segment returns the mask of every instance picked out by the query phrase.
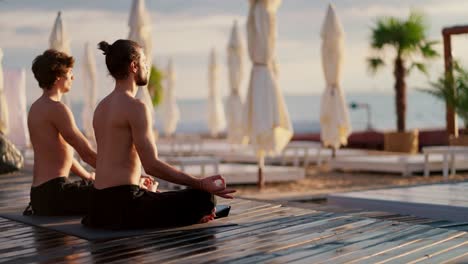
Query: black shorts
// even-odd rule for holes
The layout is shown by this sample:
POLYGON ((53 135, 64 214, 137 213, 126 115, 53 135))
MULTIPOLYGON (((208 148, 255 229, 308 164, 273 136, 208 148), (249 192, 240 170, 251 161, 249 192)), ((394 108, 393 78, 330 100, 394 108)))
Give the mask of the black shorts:
POLYGON ((79 181, 72 182, 66 177, 59 177, 48 181, 38 186, 31 188, 30 195, 30 206, 25 210, 24 214, 55 216, 62 215, 85 215, 87 212, 87 208, 89 204, 90 192, 92 189, 92 184, 81 180, 79 181))
POLYGON ((214 196, 210 193, 194 189, 188 189, 184 190, 155 193, 142 189, 135 185, 124 185, 99 190, 94 188, 91 193, 91 197, 89 214, 83 218, 82 223, 87 226, 95 228, 118 229, 151 228, 181 226, 194 224, 199 222, 202 217, 211 213, 216 204, 214 196))

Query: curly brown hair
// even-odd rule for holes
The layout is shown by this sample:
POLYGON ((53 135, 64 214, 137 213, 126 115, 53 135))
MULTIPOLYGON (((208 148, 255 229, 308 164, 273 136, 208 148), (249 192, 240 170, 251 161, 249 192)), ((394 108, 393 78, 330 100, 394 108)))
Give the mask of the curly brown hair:
POLYGON ((72 68, 74 64, 74 58, 66 54, 66 53, 51 49, 50 49, 35 58, 32 64, 32 70, 35 77, 38 82, 40 87, 44 89, 51 89, 58 76, 61 77, 65 75, 68 69, 72 68))

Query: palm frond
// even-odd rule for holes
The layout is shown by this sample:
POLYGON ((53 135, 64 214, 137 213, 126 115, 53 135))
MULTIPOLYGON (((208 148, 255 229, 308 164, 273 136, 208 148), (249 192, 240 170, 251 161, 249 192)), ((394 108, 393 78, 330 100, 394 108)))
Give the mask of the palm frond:
POLYGON ((413 62, 409 68, 408 71, 408 73, 415 69, 417 69, 421 72, 427 76, 428 76, 427 65, 421 62, 413 62))
POLYGON ((418 89, 418 90, 429 94, 446 102, 450 105, 454 107, 457 105, 456 99, 457 101, 455 90, 453 87, 453 81, 449 78, 446 77, 444 72, 435 82, 429 82, 431 88, 427 89, 418 89))
POLYGON ((422 42, 418 47, 422 57, 430 59, 431 58, 435 58, 439 57, 439 53, 432 47, 435 45, 440 43, 437 41, 428 41, 426 42, 422 42))
POLYGON ((384 60, 382 58, 378 57, 370 57, 366 59, 368 68, 368 71, 372 74, 376 74, 385 64, 384 60))
POLYGON ((375 25, 372 29, 371 44, 372 48, 379 50, 383 48, 384 46, 389 45, 395 47, 399 45, 397 36, 401 26, 401 22, 399 19, 392 17, 384 17, 377 20, 375 25))

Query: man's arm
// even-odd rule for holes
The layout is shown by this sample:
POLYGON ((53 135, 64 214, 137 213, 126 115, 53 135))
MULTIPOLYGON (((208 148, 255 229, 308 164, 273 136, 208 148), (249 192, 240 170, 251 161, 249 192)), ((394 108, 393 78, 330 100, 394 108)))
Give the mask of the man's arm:
POLYGON ((69 109, 65 105, 60 103, 57 108, 57 111, 54 112, 53 121, 59 132, 68 144, 70 144, 78 153, 83 160, 94 168, 95 168, 96 164, 96 153, 91 147, 91 146, 84 136, 79 130, 76 125, 73 115, 69 109))
POLYGON ((157 155, 157 151, 152 132, 152 119, 148 110, 144 104, 136 101, 132 110, 128 112, 129 116, 128 119, 130 123, 132 134, 133 142, 139 155, 140 159, 145 170, 145 172, 158 178, 178 184, 189 186, 195 188, 200 188, 200 183, 198 179, 187 174, 158 159, 157 155))
POLYGON ((184 185, 203 190, 227 198, 233 198, 228 194, 235 192, 235 190, 226 189, 226 185, 222 176, 218 175, 201 179, 196 178, 181 171, 158 159, 156 146, 154 140, 152 129, 152 119, 149 111, 144 104, 140 102, 136 102, 134 107, 129 112, 128 120, 129 120, 131 128, 133 141, 145 171, 149 174, 161 179, 178 184, 184 185))
POLYGON ((89 172, 74 158, 73 158, 71 170, 72 172, 84 180, 90 181, 94 181, 95 179, 94 174, 93 172, 89 172))

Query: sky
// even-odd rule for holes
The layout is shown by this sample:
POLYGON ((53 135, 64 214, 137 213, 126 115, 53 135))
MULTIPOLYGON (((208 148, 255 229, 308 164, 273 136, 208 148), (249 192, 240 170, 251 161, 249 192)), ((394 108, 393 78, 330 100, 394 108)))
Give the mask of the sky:
MULTIPOLYGON (((384 0, 338 0, 333 2, 318 0, 283 0, 277 14, 278 35, 276 52, 279 65, 279 85, 285 95, 320 94, 325 87, 321 63, 320 47, 321 43, 320 32, 328 4, 333 4, 345 31, 345 60, 342 72, 341 84, 345 93, 368 92, 393 93, 393 79, 391 63, 392 53, 386 51, 387 67, 375 76, 370 75, 364 59, 373 53, 369 48, 371 28, 377 18, 383 16, 406 17, 412 9, 426 14, 430 39, 442 41, 441 32, 443 27, 468 24, 468 1, 464 0, 384 0)), ((62 10, 62 16, 71 40, 71 54, 76 57, 75 80, 70 96, 72 100, 79 101, 81 97, 81 61, 86 41, 95 46, 101 39, 110 42, 127 37, 129 32, 128 22, 131 0, 82 0, 78 1, 64 0, 0 0, 0 48, 4 50, 3 68, 24 68, 27 73, 28 102, 38 97, 41 92, 31 73, 31 61, 48 47, 48 40, 57 12, 62 10)), ((246 48, 245 24, 248 11, 248 0, 145 0, 152 24, 153 60, 163 70, 169 58, 173 59, 176 76, 176 98, 205 98, 208 93, 208 62, 210 49, 216 48, 220 70, 219 88, 225 97, 228 93, 226 58, 226 49, 232 24, 237 19, 246 48)), ((428 86, 428 80, 435 80, 443 70, 443 56, 431 62, 429 77, 414 71, 407 80, 409 89, 428 86)), ((95 56, 98 70, 99 98, 104 96, 113 89, 113 81, 106 71, 103 55, 95 48, 95 56)), ((453 55, 464 65, 468 66, 468 35, 453 37, 453 55)), ((251 65, 245 50, 244 55, 244 76, 241 86, 241 93, 246 92, 251 65)), ((442 54, 442 42, 435 47, 442 54)))

